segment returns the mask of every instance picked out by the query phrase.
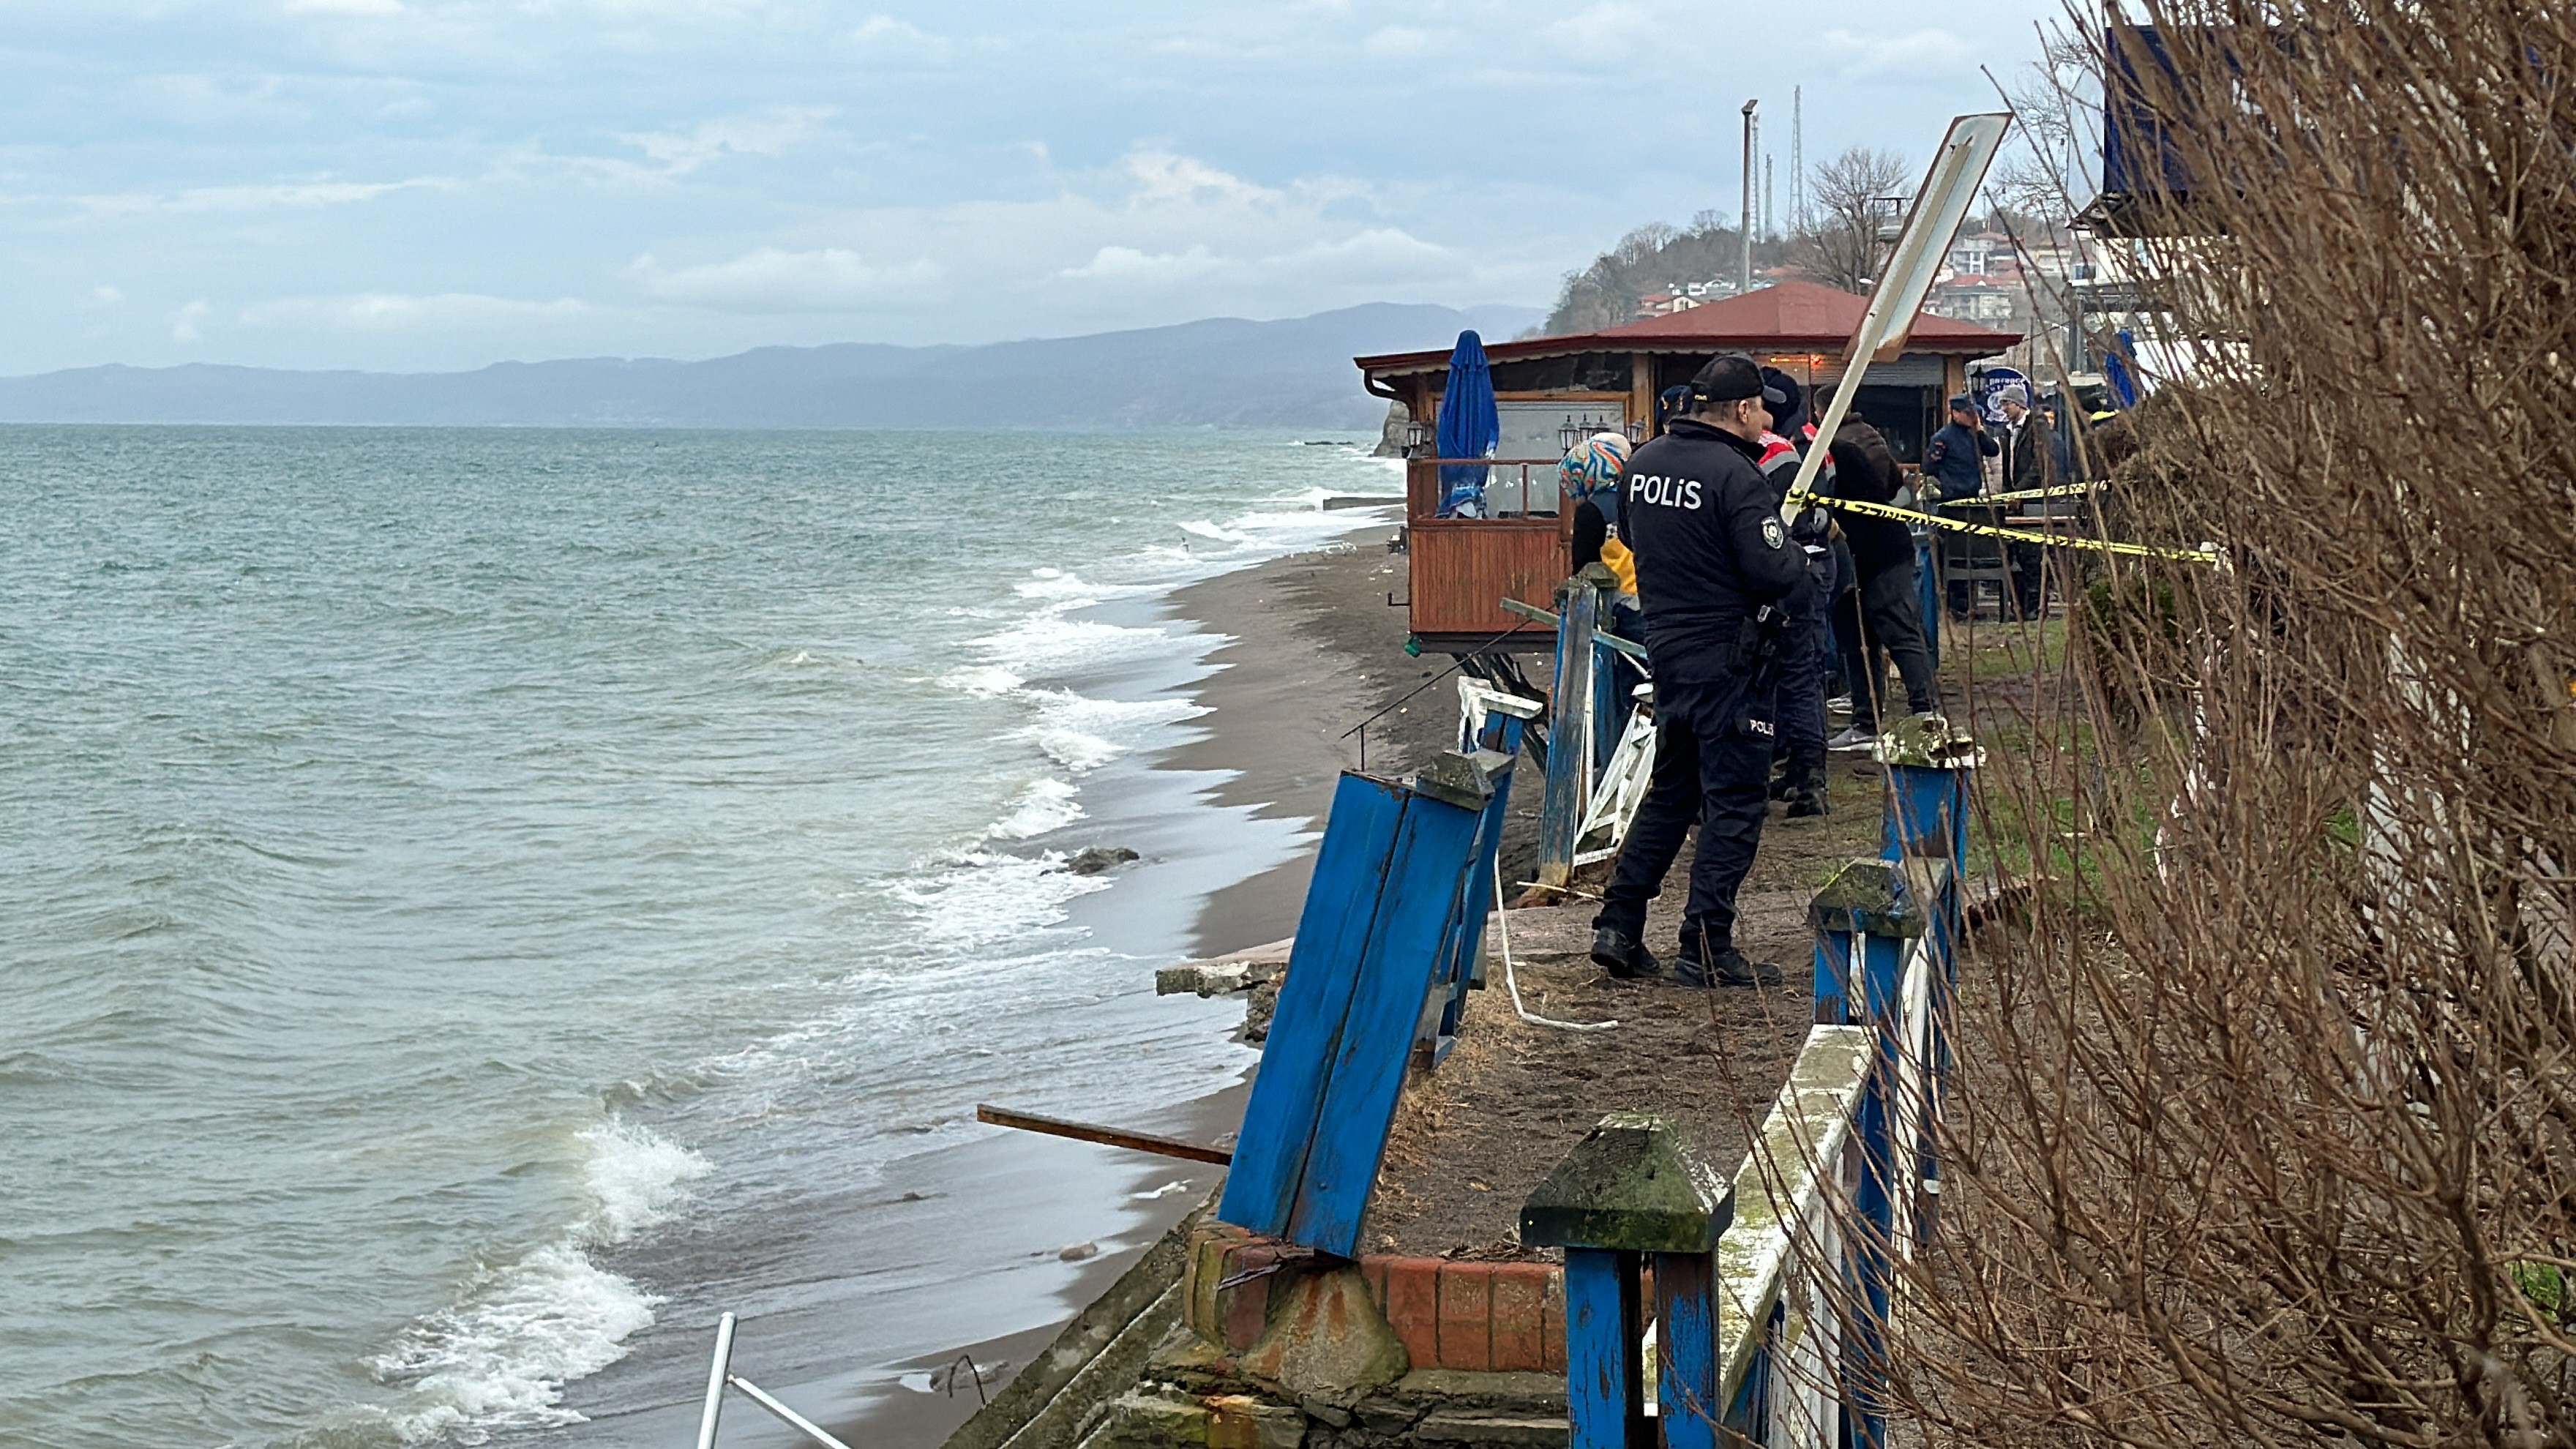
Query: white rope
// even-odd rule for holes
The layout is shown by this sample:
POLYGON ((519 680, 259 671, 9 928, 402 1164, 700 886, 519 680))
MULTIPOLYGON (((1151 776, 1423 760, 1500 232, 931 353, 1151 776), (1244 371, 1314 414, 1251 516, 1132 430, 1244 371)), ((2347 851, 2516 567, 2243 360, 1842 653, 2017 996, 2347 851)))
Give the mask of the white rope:
POLYGON ((1505 969, 1507 986, 1515 1011, 1524 1022, 1578 1032, 1602 1031, 1616 1028, 1619 1023, 1614 1020, 1589 1024, 1573 1023, 1534 1015, 1524 1005, 1518 988, 1508 937, 1507 912, 1498 908, 1504 893, 1498 853, 1493 865, 1496 903, 1495 922, 1505 969))

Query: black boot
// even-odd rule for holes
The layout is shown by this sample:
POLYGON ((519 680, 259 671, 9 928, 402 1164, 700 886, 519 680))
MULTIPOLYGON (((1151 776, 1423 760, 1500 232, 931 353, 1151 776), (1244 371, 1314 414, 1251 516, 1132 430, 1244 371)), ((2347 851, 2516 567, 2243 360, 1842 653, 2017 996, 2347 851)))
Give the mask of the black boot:
POLYGON ((1635 937, 1612 927, 1602 927, 1595 930, 1589 954, 1591 961, 1614 978, 1622 980, 1652 979, 1663 975, 1663 964, 1635 937))
POLYGON ((1675 984, 1699 988, 1719 987, 1742 988, 1778 986, 1783 978, 1777 965, 1752 961, 1732 946, 1717 950, 1711 958, 1704 961, 1699 950, 1686 951, 1676 964, 1670 978, 1675 984))
POLYGON ((1829 813, 1828 786, 1824 754, 1820 748, 1801 748, 1793 754, 1787 772, 1788 788, 1776 797, 1787 801, 1786 817, 1791 818, 1821 817, 1829 813))
POLYGON ((1716 952, 1708 970, 1717 985, 1732 988, 1772 987, 1781 984, 1782 972, 1772 963, 1752 961, 1736 948, 1729 947, 1716 952))

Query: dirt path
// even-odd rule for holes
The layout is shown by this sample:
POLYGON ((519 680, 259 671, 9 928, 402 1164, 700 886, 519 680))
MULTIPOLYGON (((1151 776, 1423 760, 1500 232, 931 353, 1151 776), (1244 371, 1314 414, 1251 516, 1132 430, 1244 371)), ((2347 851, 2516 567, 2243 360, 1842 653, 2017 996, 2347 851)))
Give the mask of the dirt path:
MULTIPOLYGON (((1835 813, 1820 821, 1772 818, 1740 902, 1739 945, 1783 967, 1783 985, 1771 990, 1700 991, 1612 980, 1587 960, 1592 903, 1511 911, 1504 919, 1524 1003, 1532 1013, 1574 1022, 1618 1021, 1613 1031, 1576 1032, 1524 1022, 1514 1011, 1504 978, 1500 934, 1488 930, 1489 990, 1473 993, 1457 1047, 1440 1068, 1411 1082, 1399 1111, 1363 1240, 1372 1250, 1431 1256, 1549 1256, 1519 1248, 1516 1230, 1519 1205, 1566 1151, 1610 1110, 1652 1110, 1676 1119, 1713 1164, 1732 1175, 1751 1130, 1776 1093, 1812 1020, 1812 938, 1804 912, 1818 884, 1848 858, 1875 853, 1880 820, 1877 767, 1839 762, 1834 769, 1835 813)), ((1648 942, 1659 955, 1670 956, 1685 894, 1688 851, 1650 916, 1648 942)))

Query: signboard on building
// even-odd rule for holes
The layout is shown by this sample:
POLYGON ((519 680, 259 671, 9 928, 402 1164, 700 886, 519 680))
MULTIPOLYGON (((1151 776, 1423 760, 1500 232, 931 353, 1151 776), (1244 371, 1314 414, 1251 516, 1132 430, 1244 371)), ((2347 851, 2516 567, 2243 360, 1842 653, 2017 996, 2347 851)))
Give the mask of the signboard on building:
POLYGON ((2024 373, 2008 367, 1992 367, 1983 370, 1979 377, 1981 410, 1988 421, 2001 423, 2003 419, 1999 401, 2006 388, 2017 385, 2022 387, 2026 401, 2036 394, 2024 373))

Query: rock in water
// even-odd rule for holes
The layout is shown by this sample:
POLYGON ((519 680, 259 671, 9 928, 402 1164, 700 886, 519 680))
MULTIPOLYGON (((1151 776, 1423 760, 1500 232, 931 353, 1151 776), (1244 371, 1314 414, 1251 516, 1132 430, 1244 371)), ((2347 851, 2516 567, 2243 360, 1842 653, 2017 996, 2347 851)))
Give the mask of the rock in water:
POLYGON ((1064 1262, 1077 1262, 1086 1260, 1097 1255, 1100 1250, 1095 1242, 1085 1242, 1068 1246, 1059 1251, 1058 1256, 1064 1262))
POLYGON ((1095 875, 1140 858, 1138 852, 1124 847, 1089 847, 1076 854, 1061 868, 1063 872, 1083 876, 1095 875))

